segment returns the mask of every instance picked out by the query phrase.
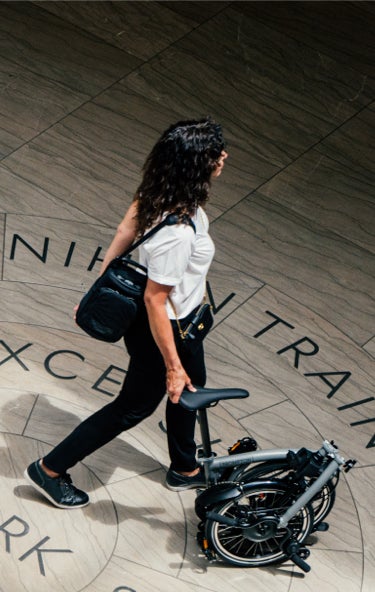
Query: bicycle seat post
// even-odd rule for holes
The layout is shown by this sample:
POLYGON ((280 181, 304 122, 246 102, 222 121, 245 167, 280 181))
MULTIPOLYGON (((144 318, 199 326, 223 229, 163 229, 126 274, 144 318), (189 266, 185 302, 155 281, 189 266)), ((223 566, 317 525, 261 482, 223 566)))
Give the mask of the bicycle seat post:
POLYGON ((203 457, 207 459, 212 457, 213 455, 210 438, 207 414, 207 408, 202 408, 198 410, 198 415, 200 427, 201 436, 202 444, 203 457))
POLYGON ((229 399, 242 399, 249 396, 248 390, 240 389, 212 389, 201 387, 195 387, 195 391, 184 390, 181 395, 179 402, 184 408, 192 411, 196 411, 199 419, 202 444, 198 454, 200 460, 200 464, 204 466, 207 485, 211 483, 211 481, 215 481, 215 473, 212 469, 212 465, 216 456, 212 450, 207 415, 207 408, 216 405, 219 401, 229 399))

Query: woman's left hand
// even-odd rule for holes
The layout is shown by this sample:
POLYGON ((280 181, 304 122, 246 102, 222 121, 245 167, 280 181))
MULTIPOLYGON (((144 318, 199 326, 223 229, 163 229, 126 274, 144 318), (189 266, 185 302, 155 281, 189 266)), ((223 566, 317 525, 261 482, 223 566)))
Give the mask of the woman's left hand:
POLYGON ((194 392, 196 390, 191 383, 190 377, 186 374, 179 357, 174 339, 171 322, 167 315, 166 306, 166 301, 173 286, 159 284, 148 278, 144 298, 151 330, 154 339, 163 357, 167 371, 166 384, 166 391, 172 403, 177 404, 184 388, 194 392))

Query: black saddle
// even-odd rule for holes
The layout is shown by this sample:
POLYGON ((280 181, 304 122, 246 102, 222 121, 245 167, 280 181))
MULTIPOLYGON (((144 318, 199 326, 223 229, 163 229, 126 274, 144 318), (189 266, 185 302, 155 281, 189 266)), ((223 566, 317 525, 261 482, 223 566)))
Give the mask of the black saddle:
POLYGON ((191 392, 185 389, 182 393, 179 402, 180 405, 189 410, 197 410, 210 407, 216 405, 220 400, 235 399, 240 399, 249 397, 249 393, 246 389, 232 388, 224 388, 220 389, 196 387, 197 391, 195 392, 191 392))

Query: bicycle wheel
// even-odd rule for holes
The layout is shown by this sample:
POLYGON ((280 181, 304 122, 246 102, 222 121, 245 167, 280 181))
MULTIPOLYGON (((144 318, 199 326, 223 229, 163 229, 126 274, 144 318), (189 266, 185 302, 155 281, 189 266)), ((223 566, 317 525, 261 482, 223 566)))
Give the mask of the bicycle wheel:
MULTIPOLYGON (((284 460, 278 461, 267 461, 246 470, 238 475, 237 479, 241 482, 249 483, 255 480, 263 479, 267 477, 274 479, 281 479, 287 475, 290 471, 290 465, 284 460)), ((336 484, 334 478, 329 480, 310 502, 314 512, 314 526, 316 526, 325 519, 331 510, 335 502, 336 494, 335 490, 336 484)), ((304 478, 309 482, 311 480, 308 476, 304 478)), ((335 478, 337 482, 338 477, 335 478)))
POLYGON ((213 508, 213 512, 221 516, 228 523, 224 524, 216 520, 208 519, 205 525, 205 534, 210 546, 221 559, 233 565, 245 567, 257 567, 285 561, 288 557, 282 547, 282 541, 287 534, 291 534, 292 538, 301 544, 309 534, 313 526, 313 511, 310 504, 303 507, 289 522, 287 527, 277 528, 278 519, 294 501, 287 486, 281 483, 264 482, 260 481, 244 485, 244 493, 240 497, 226 502, 213 508), (239 519, 243 522, 240 526, 230 525, 230 521, 239 519))

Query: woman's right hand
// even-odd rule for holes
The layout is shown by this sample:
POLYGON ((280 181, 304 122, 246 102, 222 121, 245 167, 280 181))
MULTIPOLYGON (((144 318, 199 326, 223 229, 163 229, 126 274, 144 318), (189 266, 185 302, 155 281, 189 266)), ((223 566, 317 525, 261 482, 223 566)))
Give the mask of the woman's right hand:
POLYGON ((168 396, 172 403, 176 404, 178 403, 183 390, 186 388, 191 392, 195 392, 196 390, 192 384, 190 379, 182 366, 178 366, 180 367, 167 369, 166 388, 168 396))

